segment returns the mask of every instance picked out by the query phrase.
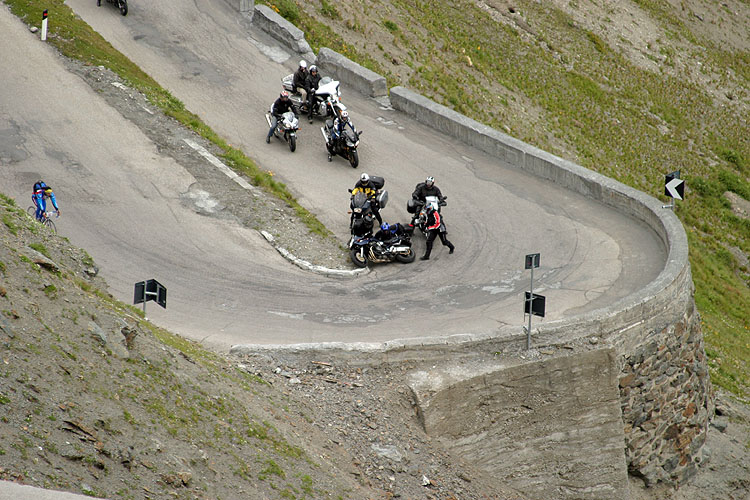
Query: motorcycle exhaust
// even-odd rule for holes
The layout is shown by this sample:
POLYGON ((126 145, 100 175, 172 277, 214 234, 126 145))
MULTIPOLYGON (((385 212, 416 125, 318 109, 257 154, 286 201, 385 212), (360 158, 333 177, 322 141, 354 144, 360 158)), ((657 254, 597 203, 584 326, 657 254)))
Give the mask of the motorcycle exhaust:
POLYGON ((266 118, 269 128, 271 125, 270 115, 267 112, 265 115, 265 119, 266 118))
MULTIPOLYGON (((320 129, 324 139, 327 144, 329 140, 325 132, 324 127, 321 127, 320 129)), ((270 123, 269 126, 270 128, 270 123)))

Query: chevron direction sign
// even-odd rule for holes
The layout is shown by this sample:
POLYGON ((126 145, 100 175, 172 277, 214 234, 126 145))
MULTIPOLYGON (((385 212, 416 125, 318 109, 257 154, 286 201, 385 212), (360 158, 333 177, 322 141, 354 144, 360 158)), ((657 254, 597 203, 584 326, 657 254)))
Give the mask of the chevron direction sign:
POLYGON ((680 180, 680 171, 675 171, 670 173, 665 176, 665 195, 676 199, 683 200, 684 192, 684 180, 680 180))

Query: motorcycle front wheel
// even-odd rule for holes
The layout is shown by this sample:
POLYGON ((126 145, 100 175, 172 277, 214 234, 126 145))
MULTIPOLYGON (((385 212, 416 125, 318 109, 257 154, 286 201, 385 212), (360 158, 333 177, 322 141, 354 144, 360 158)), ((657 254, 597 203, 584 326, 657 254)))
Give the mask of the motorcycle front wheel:
POLYGON ((349 160, 352 167, 353 168, 357 168, 357 167, 359 163, 358 154, 356 150, 349 152, 349 160))
POLYGON ((350 256, 353 263, 358 267, 363 268, 367 267, 368 260, 364 252, 364 249, 360 247, 361 248, 355 248, 350 250, 350 256))
POLYGON ((394 257, 398 262, 405 263, 411 263, 415 261, 416 255, 414 251, 410 248, 407 254, 398 254, 394 257))
POLYGON ((126 16, 128 11, 127 2, 126 0, 118 0, 118 5, 122 16, 126 16))
POLYGON ((291 152, 295 152, 296 148, 296 136, 292 135, 288 137, 289 147, 291 152))

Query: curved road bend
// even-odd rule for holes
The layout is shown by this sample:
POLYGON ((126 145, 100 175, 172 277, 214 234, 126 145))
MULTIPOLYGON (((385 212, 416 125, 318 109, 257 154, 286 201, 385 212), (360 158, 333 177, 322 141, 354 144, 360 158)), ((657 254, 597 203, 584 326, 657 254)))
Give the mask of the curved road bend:
MULTIPOLYGON (((541 252, 542 266, 535 274, 535 290, 547 296, 547 322, 595 309, 623 297, 654 279, 663 267, 666 250, 649 228, 587 199, 528 175, 343 88, 345 101, 363 135, 360 169, 353 170, 339 158, 327 163, 318 123, 303 128, 298 149, 293 155, 281 144, 266 145, 264 112, 280 88, 280 80, 297 62, 256 32, 252 41, 237 14, 225 1, 134 2, 127 17, 85 0, 69 1, 77 13, 217 131, 287 183, 303 203, 346 243, 348 192, 362 171, 384 176, 392 200, 382 214, 387 221, 406 220, 405 203, 416 183, 433 174, 450 203, 443 211, 457 253, 450 255, 438 243, 429 262, 377 266, 367 275, 353 279, 330 278, 303 271, 285 261, 258 234, 225 215, 203 216, 180 196, 192 188, 206 188, 109 106, 79 78, 66 71, 52 49, 44 45, 5 9, 0 9, 0 65, 5 68, 0 96, 0 190, 25 204, 32 183, 41 177, 54 187, 64 209, 57 230, 93 255, 116 298, 131 302, 134 282, 155 277, 169 289, 168 310, 149 304, 149 318, 185 336, 222 348, 238 343, 369 342, 428 335, 491 332, 504 325, 522 325, 522 297, 530 282, 522 263, 525 253, 541 252)), ((220 201, 223 189, 214 187, 210 194, 220 201)), ((417 235, 417 251, 423 251, 423 240, 417 235)))

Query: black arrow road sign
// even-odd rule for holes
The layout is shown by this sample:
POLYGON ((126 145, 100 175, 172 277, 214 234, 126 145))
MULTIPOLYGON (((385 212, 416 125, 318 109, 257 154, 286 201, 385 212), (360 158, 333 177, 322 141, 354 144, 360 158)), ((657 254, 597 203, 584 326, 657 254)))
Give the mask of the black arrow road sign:
POLYGON ((683 200, 684 192, 684 180, 679 179, 680 171, 675 171, 665 176, 665 195, 676 199, 683 200))

